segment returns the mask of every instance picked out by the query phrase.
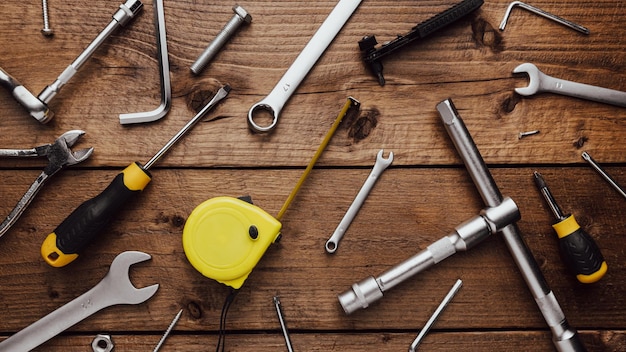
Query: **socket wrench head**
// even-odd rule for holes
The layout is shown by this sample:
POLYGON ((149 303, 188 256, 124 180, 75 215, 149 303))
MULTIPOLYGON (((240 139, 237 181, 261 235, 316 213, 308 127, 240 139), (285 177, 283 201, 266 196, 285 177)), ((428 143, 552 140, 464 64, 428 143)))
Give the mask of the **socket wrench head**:
POLYGON ((378 300, 383 297, 383 293, 374 277, 369 277, 360 282, 352 285, 352 290, 349 290, 343 293, 338 296, 339 301, 346 314, 350 314, 360 309, 364 309, 368 307, 370 303, 376 302, 378 300))

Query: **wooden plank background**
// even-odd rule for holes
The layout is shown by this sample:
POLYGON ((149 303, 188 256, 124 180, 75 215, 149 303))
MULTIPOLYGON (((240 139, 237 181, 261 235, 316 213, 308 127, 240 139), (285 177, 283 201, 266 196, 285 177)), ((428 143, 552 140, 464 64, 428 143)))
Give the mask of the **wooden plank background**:
MULTIPOLYGON (((375 34, 380 43, 391 39, 457 2, 448 0, 364 1, 286 105, 274 132, 262 135, 250 133, 246 124, 247 109, 268 94, 334 6, 337 1, 241 1, 254 20, 241 29, 200 76, 193 76, 188 68, 232 16, 231 5, 220 1, 166 0, 165 11, 174 105, 167 117, 155 123, 121 126, 117 114, 153 110, 160 98, 152 1, 146 1, 142 15, 110 37, 49 105, 57 116, 47 125, 38 124, 5 90, 0 90, 0 148, 27 148, 50 142, 70 128, 87 131, 77 148, 95 146, 93 157, 54 176, 16 224, 0 241, 0 339, 6 338, 93 287, 105 275, 113 258, 124 250, 141 250, 154 258, 133 268, 132 281, 139 287, 159 282, 160 290, 145 304, 107 308, 38 348, 42 351, 86 351, 97 333, 112 333, 118 351, 151 350, 180 308, 185 312, 161 351, 204 351, 215 346, 226 287, 200 275, 186 260, 180 239, 186 217, 199 204, 210 197, 247 195, 271 214, 277 213, 349 95, 363 103, 359 117, 343 122, 282 221, 283 241, 271 247, 240 291, 228 316, 227 351, 279 351, 285 348, 271 297, 279 294, 296 351, 405 351, 455 280, 460 277, 465 284, 422 344, 424 351, 554 351, 550 332, 501 238, 493 236, 472 250, 454 256, 393 289, 371 307, 346 317, 335 297, 369 275, 377 275, 423 249, 484 207, 434 108, 437 103, 451 96, 503 193, 515 199, 523 216, 517 224, 571 325, 578 329, 589 351, 626 351, 625 201, 580 158, 586 150, 619 182, 626 184, 625 109, 547 93, 524 99, 513 90, 527 84, 527 77, 510 73, 519 64, 530 61, 552 76, 626 91, 625 55, 626 6, 618 0, 536 0, 530 4, 590 28, 588 37, 520 9, 514 9, 505 31, 497 30, 509 1, 487 1, 476 13, 384 60, 386 85, 381 87, 360 60, 357 43, 364 35, 375 34), (200 109, 203 100, 225 82, 234 88, 228 98, 210 115, 224 118, 199 124, 152 169, 153 181, 75 262, 59 270, 45 264, 38 253, 42 240, 76 207, 105 188, 118 171, 134 161, 145 162, 200 109), (594 285, 582 285, 569 275, 560 260, 549 212, 531 180, 533 170, 541 171, 563 209, 572 213, 597 241, 610 267, 606 276, 594 285), (368 174, 379 149, 395 152, 394 162, 374 188, 334 255, 326 254, 323 247, 368 174), (540 130, 538 134, 518 140, 519 131, 540 130)), ((52 39, 41 36, 41 3, 7 0, 0 5, 0 66, 35 94, 55 80, 110 21, 119 1, 66 2, 49 0, 52 39)), ((5 159, 0 160, 0 212, 7 215, 46 161, 5 159)))

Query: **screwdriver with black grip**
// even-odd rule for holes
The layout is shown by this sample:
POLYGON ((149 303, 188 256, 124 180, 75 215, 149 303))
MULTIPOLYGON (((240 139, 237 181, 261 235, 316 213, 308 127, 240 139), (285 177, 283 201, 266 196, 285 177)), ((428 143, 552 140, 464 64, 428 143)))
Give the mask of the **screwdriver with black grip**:
POLYGON ((114 215, 121 211, 123 205, 133 197, 139 194, 151 180, 149 169, 155 163, 186 133, 214 107, 227 96, 231 89, 228 84, 219 89, 211 100, 163 147, 143 166, 138 161, 131 164, 114 178, 107 188, 98 195, 84 202, 69 215, 44 241, 41 248, 41 254, 44 260, 52 266, 57 267, 65 266, 75 260, 82 249, 101 233, 114 215))
POLYGON ((540 173, 534 171, 534 179, 537 187, 544 198, 557 221, 553 226, 559 239, 559 245, 562 257, 569 270, 575 275, 579 282, 584 283, 593 283, 599 280, 606 274, 608 267, 604 258, 599 248, 591 236, 579 226, 573 215, 564 215, 554 199, 543 178, 540 173))

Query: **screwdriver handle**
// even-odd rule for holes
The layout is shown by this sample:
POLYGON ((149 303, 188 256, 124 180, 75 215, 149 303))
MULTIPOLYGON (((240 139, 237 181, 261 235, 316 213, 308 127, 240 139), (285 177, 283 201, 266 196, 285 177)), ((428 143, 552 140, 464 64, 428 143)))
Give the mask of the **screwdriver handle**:
POLYGON ((591 236, 579 226, 579 225, 572 214, 563 220, 553 225, 559 239, 559 245, 563 259, 568 267, 576 276, 579 282, 584 283, 593 283, 599 280, 606 274, 608 267, 606 262, 599 248, 591 236))
POLYGON ((115 215, 131 197, 141 192, 151 180, 151 174, 136 162, 129 166, 116 176, 106 189, 96 196, 84 202, 69 215, 44 241, 41 248, 41 255, 48 264, 54 267, 63 267, 77 258, 80 251, 102 231, 113 215, 115 215))

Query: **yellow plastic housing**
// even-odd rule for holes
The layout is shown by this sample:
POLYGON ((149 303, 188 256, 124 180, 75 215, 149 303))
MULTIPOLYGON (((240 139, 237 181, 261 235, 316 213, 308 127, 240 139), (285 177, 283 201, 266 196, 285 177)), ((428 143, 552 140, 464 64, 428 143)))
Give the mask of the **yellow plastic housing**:
POLYGON ((230 197, 215 197, 204 202, 194 209, 188 218, 184 227, 182 237, 183 247, 187 258, 194 268, 207 277, 237 289, 240 288, 266 251, 269 246, 279 237, 282 226, 278 220, 260 208, 241 199, 230 197))

